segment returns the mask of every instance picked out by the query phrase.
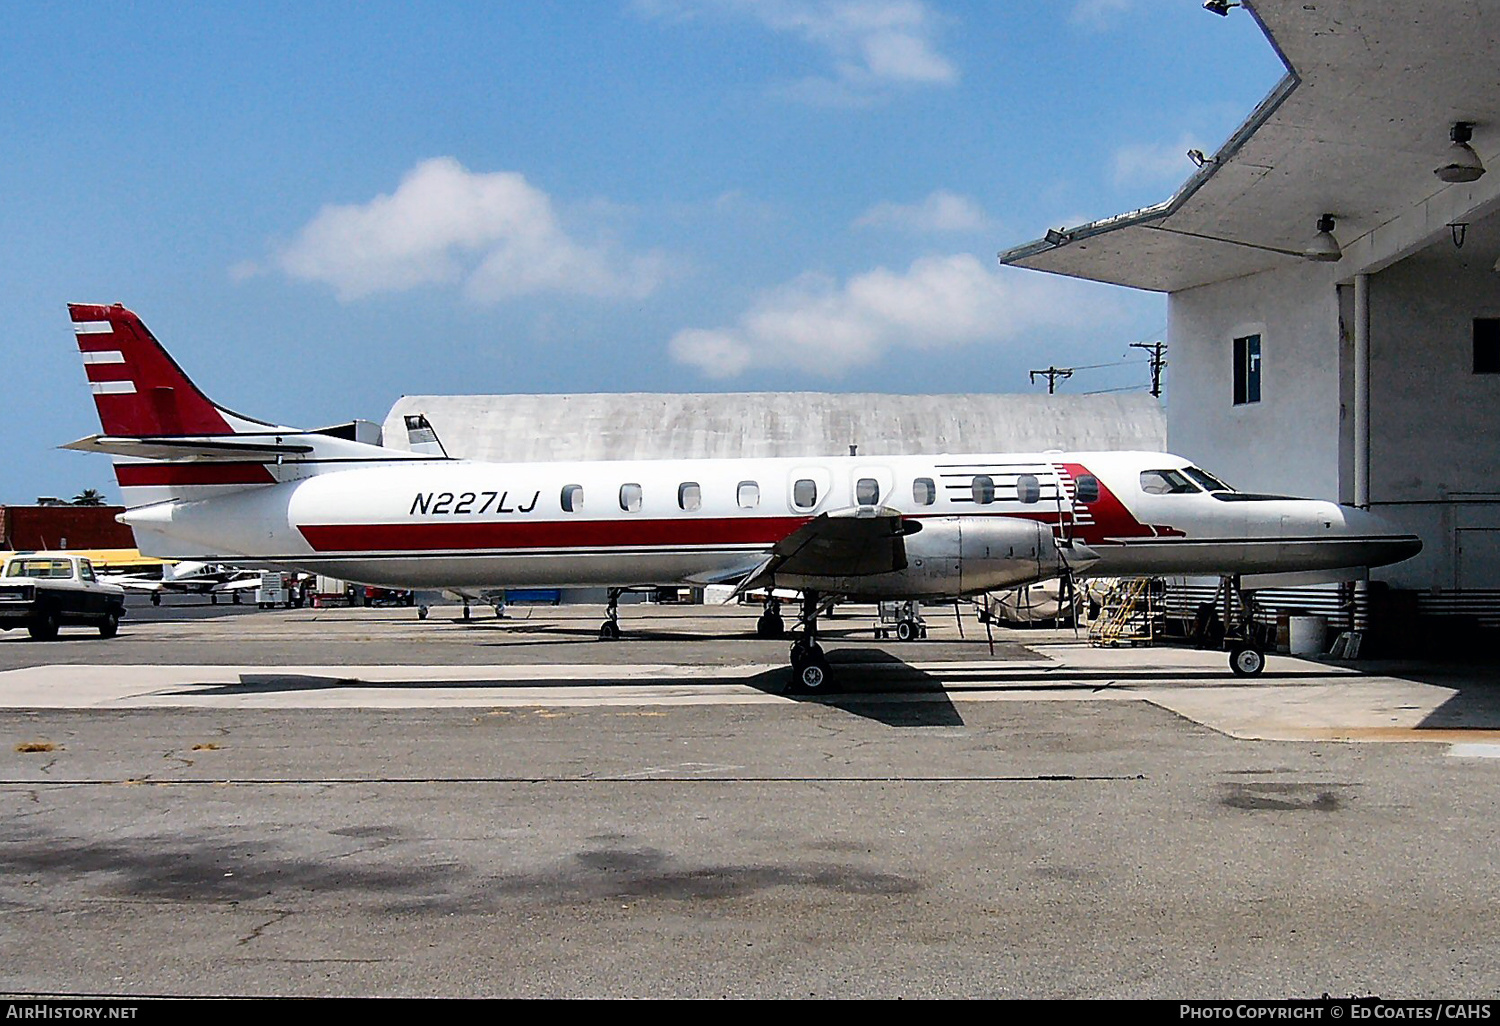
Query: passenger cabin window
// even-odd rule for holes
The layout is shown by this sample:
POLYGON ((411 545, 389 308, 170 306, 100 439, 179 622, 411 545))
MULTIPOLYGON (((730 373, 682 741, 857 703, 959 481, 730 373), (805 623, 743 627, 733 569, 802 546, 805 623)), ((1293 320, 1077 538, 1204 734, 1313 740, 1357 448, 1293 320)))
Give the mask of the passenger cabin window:
POLYGON ((1018 501, 1024 504, 1036 504, 1040 498, 1040 484, 1038 479, 1035 475, 1027 474, 1018 475, 1016 484, 1018 501))
POLYGON ((1261 335, 1254 334, 1234 339, 1234 386, 1233 403, 1238 406, 1261 402, 1261 335))
POLYGON ((691 512, 698 511, 702 506, 701 487, 697 482, 686 482, 679 485, 678 498, 678 504, 682 510, 691 512))
POLYGON ((874 506, 880 502, 880 488, 877 480, 869 478, 860 478, 856 483, 856 503, 861 506, 874 506))
POLYGON ((1075 497, 1078 502, 1085 503, 1098 502, 1100 495, 1100 488, 1098 479, 1094 475, 1084 474, 1078 476, 1075 480, 1075 497))
POLYGON ((753 509, 758 507, 760 499, 760 490, 757 482, 751 481, 741 481, 737 489, 737 505, 743 509, 753 509))
POLYGON ((810 479, 799 479, 793 485, 793 505, 800 509, 810 509, 816 505, 818 499, 816 483, 810 479))
POLYGON ((930 478, 918 478, 913 483, 913 500, 917 505, 928 506, 935 504, 936 488, 934 480, 930 478))
POLYGON ((584 495, 582 486, 577 484, 568 484, 561 491, 561 507, 564 512, 577 512, 582 510, 584 495))
POLYGON ((995 486, 992 478, 985 475, 978 475, 973 478, 971 486, 972 500, 978 504, 989 504, 994 502, 995 496, 995 486))
POLYGON ((642 505, 642 486, 637 483, 628 483, 621 486, 619 494, 619 504, 621 509, 627 512, 636 512, 640 510, 642 505))
POLYGON ((1476 318, 1473 322, 1473 374, 1500 374, 1500 318, 1476 318))
POLYGON ((1141 490, 1146 494, 1159 495, 1196 493, 1201 490, 1179 471, 1167 469, 1143 471, 1139 476, 1141 490))

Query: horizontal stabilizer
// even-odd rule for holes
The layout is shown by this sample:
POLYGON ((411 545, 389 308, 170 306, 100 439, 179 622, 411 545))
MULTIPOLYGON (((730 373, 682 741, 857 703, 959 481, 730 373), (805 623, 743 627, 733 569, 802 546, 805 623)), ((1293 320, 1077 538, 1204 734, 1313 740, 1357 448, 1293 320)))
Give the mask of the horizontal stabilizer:
POLYGON ((65 449, 157 460, 191 460, 196 461, 217 460, 272 463, 289 456, 301 456, 314 452, 314 447, 310 444, 241 440, 226 440, 223 436, 192 438, 130 437, 94 435, 60 446, 65 449))

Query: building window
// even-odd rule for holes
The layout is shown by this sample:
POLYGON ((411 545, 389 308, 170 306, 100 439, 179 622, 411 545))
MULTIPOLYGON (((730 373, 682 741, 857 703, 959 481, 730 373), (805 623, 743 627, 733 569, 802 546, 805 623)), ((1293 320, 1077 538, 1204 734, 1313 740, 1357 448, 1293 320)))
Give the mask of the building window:
POLYGON ((1473 322, 1473 374, 1500 374, 1500 318, 1476 318, 1473 322))
POLYGON ((913 500, 917 505, 928 506, 935 504, 936 492, 935 482, 930 478, 919 478, 913 481, 913 500))
POLYGON ((680 508, 685 511, 698 511, 701 507, 701 486, 695 482, 686 482, 679 485, 678 502, 680 508))
POLYGON ((568 484, 561 491, 561 509, 566 512, 576 512, 582 510, 584 494, 582 486, 577 484, 568 484))
POLYGON ((880 497, 879 483, 875 479, 861 478, 856 481, 856 504, 862 506, 873 506, 879 503, 880 497))
POLYGON ((1024 504, 1036 504, 1040 498, 1040 481, 1035 475, 1027 474, 1018 475, 1016 484, 1018 500, 1024 504))
POLYGON ((794 483, 793 492, 793 505, 800 509, 810 509, 817 504, 817 485, 812 479, 799 479, 794 483))
POLYGON ((1261 402, 1261 336, 1257 334, 1234 338, 1234 406, 1261 402))
POLYGON ((747 509, 753 509, 758 507, 760 496, 758 483, 754 481, 741 481, 737 489, 737 503, 740 508, 747 509))
POLYGON ((642 505, 642 486, 637 483, 628 483, 621 486, 619 494, 619 504, 621 509, 627 512, 635 512, 640 510, 642 505))
POLYGON ((971 492, 973 501, 978 504, 991 504, 995 498, 995 488, 993 479, 985 475, 977 475, 972 479, 971 492))

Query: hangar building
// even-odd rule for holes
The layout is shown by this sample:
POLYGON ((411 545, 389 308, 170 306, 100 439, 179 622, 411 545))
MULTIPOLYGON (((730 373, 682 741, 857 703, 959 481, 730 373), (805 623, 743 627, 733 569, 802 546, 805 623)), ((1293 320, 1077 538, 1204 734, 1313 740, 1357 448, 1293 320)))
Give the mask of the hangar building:
POLYGON ((387 446, 409 448, 405 417, 423 414, 452 457, 502 462, 691 458, 778 457, 845 454, 853 444, 865 456, 931 453, 1115 449, 1164 450, 1167 424, 1159 401, 1146 394, 1080 395, 910 395, 803 393, 625 394, 410 396, 400 398, 386 417, 381 433, 387 446))
POLYGON ((1216 154, 1206 156, 1174 196, 1155 206, 1062 230, 999 255, 1005 264, 1167 293, 1169 312, 1168 446, 1246 489, 1309 494, 1366 507, 1422 536, 1422 555, 1371 574, 1433 613, 1466 611, 1494 621, 1500 610, 1500 268, 1500 4, 1453 0, 1384 4, 1348 0, 1246 0, 1212 12, 1255 19, 1285 64, 1287 74, 1216 154))

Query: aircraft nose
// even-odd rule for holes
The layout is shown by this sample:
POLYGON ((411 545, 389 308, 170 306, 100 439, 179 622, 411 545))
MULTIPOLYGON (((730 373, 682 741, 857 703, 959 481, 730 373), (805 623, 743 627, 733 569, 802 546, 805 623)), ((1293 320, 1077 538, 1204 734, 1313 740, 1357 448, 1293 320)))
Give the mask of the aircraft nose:
POLYGON ((1424 548, 1421 539, 1415 535, 1405 531, 1376 514, 1358 508, 1349 508, 1344 511, 1345 525, 1350 533, 1361 537, 1365 565, 1372 567, 1383 566, 1399 562, 1417 555, 1424 548))

